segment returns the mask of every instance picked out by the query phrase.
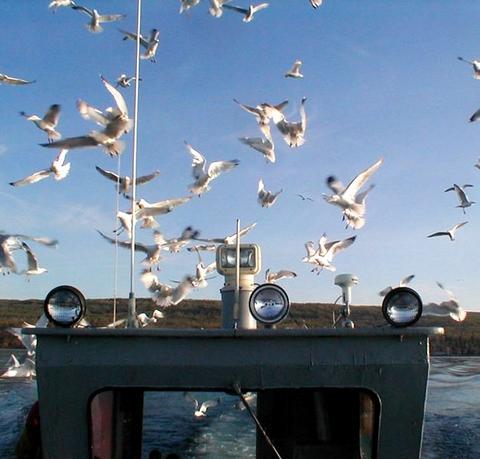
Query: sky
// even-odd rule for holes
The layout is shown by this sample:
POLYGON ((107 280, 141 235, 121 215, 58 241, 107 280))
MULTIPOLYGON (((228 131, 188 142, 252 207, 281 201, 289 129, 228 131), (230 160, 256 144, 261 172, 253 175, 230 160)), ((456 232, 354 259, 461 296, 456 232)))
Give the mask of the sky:
MULTIPOLYGON (((209 16, 207 0, 179 15, 179 0, 143 0, 142 30, 145 35, 154 27, 161 31, 156 63, 142 60, 138 124, 138 174, 160 170, 158 179, 137 189, 137 196, 152 202, 189 195, 191 160, 183 141, 187 141, 210 161, 239 159, 240 165, 212 182, 211 190, 159 219, 161 232, 168 238, 177 237, 188 224, 201 231, 202 237, 220 237, 234 232, 237 217, 243 226, 257 221, 257 226, 242 241, 262 246, 262 270, 255 281, 262 283, 264 270, 293 269, 299 276, 280 282, 294 302, 333 302, 341 292, 334 284, 335 274, 355 273, 361 282, 352 291, 353 304, 381 304, 378 291, 412 273, 416 276, 411 285, 426 302, 446 299, 434 282, 439 281, 452 290, 466 310, 480 311, 477 295, 480 252, 478 241, 480 203, 467 209, 464 216, 454 193, 443 192, 454 184, 472 184, 468 196, 479 201, 480 170, 474 167, 480 155, 480 126, 467 120, 480 106, 480 81, 474 79, 472 68, 456 58, 479 58, 478 3, 465 0, 386 2, 382 0, 327 0, 315 11, 307 0, 273 0, 247 24, 237 12, 225 11, 221 19, 209 16), (260 135, 255 119, 233 102, 234 98, 249 105, 290 101, 284 112, 288 120, 297 121, 301 97, 306 97, 307 127, 304 146, 291 149, 272 125, 277 161, 267 165, 261 154, 240 143, 238 137, 260 135), (346 183, 381 157, 385 162, 369 182, 376 185, 367 200, 366 225, 360 230, 344 229, 340 209, 325 202, 326 177, 333 174, 346 183), (357 235, 356 242, 333 259, 337 272, 311 273, 311 266, 301 262, 307 241, 317 241, 324 232, 331 241, 357 235), (257 202, 257 183, 262 177, 268 190, 284 190, 272 208, 261 208, 257 202), (445 237, 425 237, 467 220, 452 243, 445 237), (303 80, 283 77, 296 59, 302 60, 303 80), (296 194, 308 195, 314 201, 302 201, 296 194)), ((1 230, 58 239, 56 250, 30 243, 47 273, 29 279, 15 274, 0 276, 0 298, 42 298, 56 285, 69 284, 81 289, 87 298, 127 296, 130 289, 130 254, 119 248, 117 288, 114 283, 114 247, 97 235, 96 228, 111 236, 115 227, 116 187, 94 170, 96 165, 116 172, 118 163, 99 148, 71 150, 66 157, 72 164, 69 177, 57 183, 51 178, 29 186, 13 188, 8 183, 49 166, 57 152, 38 145, 46 141, 46 134, 19 115, 19 111, 43 115, 52 103, 62 107, 58 129, 64 137, 85 135, 96 127, 77 113, 76 101, 80 98, 103 110, 114 102, 99 78, 102 74, 113 83, 120 74, 135 73, 135 42, 123 40, 118 28, 135 31, 136 2, 85 0, 85 4, 103 14, 122 13, 127 17, 120 22, 104 24, 104 32, 94 35, 85 29, 87 15, 64 7, 53 13, 47 1, 4 3, 0 20, 0 73, 37 81, 27 86, 0 85, 0 200, 1 230)), ((185 251, 164 257, 158 277, 168 284, 195 272, 196 255, 185 251)), ((205 289, 193 290, 191 298, 219 299, 224 278, 216 276, 205 289)), ((131 175, 132 131, 124 137, 127 146, 120 159, 122 174, 131 175)), ((149 294, 139 280, 142 254, 136 255, 135 296, 146 298, 149 294)), ((137 229, 138 242, 152 243, 151 230, 137 229)), ((133 114, 133 87, 121 90, 133 114)), ((22 253, 14 254, 20 269, 26 264, 22 253)), ((128 201, 121 199, 121 210, 129 210, 128 201)), ((213 261, 213 255, 206 254, 205 262, 213 261)))

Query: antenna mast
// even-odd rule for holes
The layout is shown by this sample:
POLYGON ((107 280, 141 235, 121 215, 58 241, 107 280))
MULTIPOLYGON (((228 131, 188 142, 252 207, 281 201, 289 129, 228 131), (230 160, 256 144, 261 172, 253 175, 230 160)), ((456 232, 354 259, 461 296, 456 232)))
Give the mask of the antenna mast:
POLYGON ((127 328, 138 328, 138 323, 136 309, 135 289, 134 280, 135 258, 135 238, 136 234, 135 230, 136 220, 136 179, 137 173, 136 169, 138 137, 138 105, 139 97, 140 63, 140 46, 141 24, 141 18, 142 0, 137 0, 137 25, 136 32, 137 36, 136 43, 135 82, 134 103, 133 136, 132 167, 132 200, 131 213, 132 223, 130 255, 130 289, 128 303, 128 307, 127 328))

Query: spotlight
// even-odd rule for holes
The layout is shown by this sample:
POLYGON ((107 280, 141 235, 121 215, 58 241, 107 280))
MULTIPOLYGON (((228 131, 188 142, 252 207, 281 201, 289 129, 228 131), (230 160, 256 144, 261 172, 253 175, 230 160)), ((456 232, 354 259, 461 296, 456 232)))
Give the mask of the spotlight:
POLYGON ((82 319, 86 311, 86 300, 82 293, 77 289, 71 286, 64 285, 55 288, 48 293, 44 302, 44 312, 48 319, 56 325, 62 327, 72 327, 82 319))
POLYGON ((388 292, 383 301, 382 306, 382 312, 387 322, 396 327, 406 327, 414 324, 421 318, 423 306, 422 301, 418 293, 409 287, 399 287, 388 292))

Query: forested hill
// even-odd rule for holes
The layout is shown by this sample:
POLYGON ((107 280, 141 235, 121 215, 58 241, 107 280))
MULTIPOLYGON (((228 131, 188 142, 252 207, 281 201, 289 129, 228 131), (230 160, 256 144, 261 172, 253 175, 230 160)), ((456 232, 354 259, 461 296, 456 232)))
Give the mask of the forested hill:
MULTIPOLYGON (((480 355, 480 313, 469 312, 464 322, 458 323, 449 318, 431 317, 422 318, 416 325, 423 326, 440 326, 445 328, 445 335, 431 338, 431 355, 480 355)), ((219 328, 221 321, 221 302, 212 300, 184 300, 181 304, 168 308, 165 312, 165 317, 152 326, 163 328, 219 328)), ((42 313, 43 300, 0 300, 0 348, 10 348, 21 347, 17 339, 5 331, 7 327, 20 327, 24 321, 33 324, 42 313)), ((311 327, 331 327, 334 305, 315 303, 292 303, 290 316, 280 326, 289 328, 306 326, 311 327)), ((87 301, 87 312, 86 319, 94 326, 104 326, 112 321, 113 299, 92 299, 87 301)), ((386 325, 379 306, 353 306, 351 317, 357 327, 386 325)), ((152 301, 147 299, 137 299, 137 311, 151 313, 154 308, 152 301)), ((125 318, 127 309, 127 299, 119 299, 117 303, 117 318, 125 318)))

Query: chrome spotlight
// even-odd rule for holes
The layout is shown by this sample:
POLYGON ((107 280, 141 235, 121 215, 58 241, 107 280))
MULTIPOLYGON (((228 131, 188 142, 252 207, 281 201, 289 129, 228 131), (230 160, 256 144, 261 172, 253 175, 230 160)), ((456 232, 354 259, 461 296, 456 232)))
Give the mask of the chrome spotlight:
POLYGON ((399 288, 392 289, 384 298, 382 305, 382 312, 387 322, 396 327, 404 327, 411 326, 419 320, 422 314, 423 305, 420 297, 418 293, 409 287, 397 287, 399 288))
POLYGON ((289 312, 290 304, 288 296, 284 289, 275 284, 266 283, 259 286, 252 292, 249 301, 249 308, 252 315, 258 322, 268 325, 272 325, 278 323, 284 319, 289 312))
POLYGON ((77 289, 71 286, 64 285, 55 288, 48 293, 44 302, 44 313, 51 322, 60 327, 72 327, 79 322, 84 317, 86 310, 86 300, 82 293, 77 289))

